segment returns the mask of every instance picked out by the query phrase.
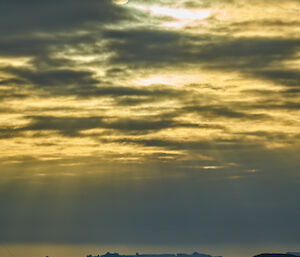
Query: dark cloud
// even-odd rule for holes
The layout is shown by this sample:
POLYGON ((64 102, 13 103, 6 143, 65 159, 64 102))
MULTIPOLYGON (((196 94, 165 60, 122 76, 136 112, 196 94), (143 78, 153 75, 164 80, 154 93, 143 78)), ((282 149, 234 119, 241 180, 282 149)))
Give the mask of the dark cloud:
POLYGON ((31 130, 35 131, 52 130, 59 131, 61 134, 71 136, 76 135, 78 131, 99 127, 101 123, 101 118, 97 117, 80 118, 62 117, 64 118, 52 117, 41 116, 39 117, 31 117, 32 121, 33 120, 31 124, 25 127, 20 129, 21 130, 31 130))
POLYGON ((250 132, 238 133, 236 134, 242 135, 253 136, 257 138, 260 138, 264 140, 268 140, 270 142, 274 141, 278 142, 282 142, 292 144, 295 142, 295 139, 299 139, 300 134, 296 133, 296 136, 295 133, 289 133, 289 134, 282 132, 271 132, 273 133, 266 131, 253 131, 255 132, 250 132))
POLYGON ((296 27, 300 25, 300 22, 295 20, 293 21, 286 21, 278 19, 263 19, 261 20, 250 20, 248 21, 231 23, 230 26, 230 27, 234 27, 240 30, 245 29, 245 27, 258 27, 262 26, 267 27, 277 27, 281 28, 286 27, 291 27, 295 26, 296 27))
POLYGON ((218 37, 210 35, 198 35, 168 31, 147 30, 107 31, 103 34, 111 40, 107 48, 116 51, 114 57, 110 60, 115 64, 126 64, 132 67, 163 67, 167 65, 180 66, 187 64, 196 64, 207 69, 217 69, 227 71, 237 71, 252 76, 290 85, 294 85, 298 83, 299 79, 297 70, 281 69, 281 71, 274 69, 284 61, 296 58, 296 54, 300 46, 300 39, 288 38, 284 38, 242 37, 233 39, 228 37, 218 37))
POLYGON ((124 9, 118 8, 118 6, 112 4, 112 1, 106 0, 99 1, 93 0, 88 0, 83 3, 82 1, 78 0, 72 1, 68 0, 56 1, 44 1, 30 0, 25 2, 20 0, 2 0, 0 6, 0 30, 2 35, 8 35, 38 32, 67 32, 87 28, 87 26, 116 22, 127 17, 124 9))
POLYGON ((257 120, 266 120, 271 118, 269 115, 260 113, 251 113, 238 110, 239 108, 238 106, 235 110, 234 107, 222 106, 218 106, 208 105, 204 106, 198 105, 194 105, 196 106, 187 106, 186 105, 185 110, 189 112, 195 112, 200 115, 205 117, 216 118, 229 118, 236 119, 257 120))
POLYGON ((140 145, 150 147, 158 147, 170 150, 185 150, 191 153, 201 153, 212 150, 213 151, 217 150, 220 151, 228 151, 248 149, 256 149, 261 147, 259 142, 255 142, 247 139, 241 136, 236 139, 223 139, 225 138, 215 136, 215 137, 210 139, 194 140, 185 141, 179 140, 171 140, 158 138, 150 139, 135 139, 125 138, 118 140, 114 140, 113 142, 132 144, 140 145))
MULTIPOLYGON (((115 54, 111 61, 117 64, 126 64, 134 67, 142 65, 147 66, 155 65, 162 66, 166 64, 177 63, 183 60, 183 56, 187 51, 185 43, 180 46, 180 41, 184 41, 184 37, 182 34, 174 32, 167 32, 163 30, 158 30, 141 29, 137 30, 128 30, 124 31, 116 30, 108 30, 104 32, 104 36, 111 41, 107 46, 109 50, 115 51, 115 54)), ((186 56, 186 60, 189 61, 189 56, 186 56)))
POLYGON ((9 91, 0 91, 0 97, 5 98, 9 94, 10 97, 25 97, 26 94, 17 93, 13 94, 12 92, 17 90, 17 88, 37 89, 57 96, 75 96, 80 98, 97 97, 112 97, 116 104, 125 105, 131 105, 155 101, 160 101, 172 97, 181 99, 188 95, 188 91, 184 89, 175 89, 169 86, 159 85, 151 85, 153 86, 143 88, 135 86, 117 86, 115 85, 104 77, 103 79, 96 76, 93 72, 87 70, 65 69, 67 68, 55 69, 42 69, 36 70, 11 67, 6 67, 1 70, 16 77, 13 79, 6 79, 0 80, 0 85, 12 87, 9 91))
MULTIPOLYGON (((264 104, 265 103, 261 103, 253 104, 252 107, 253 109, 257 109, 274 110, 286 110, 295 111, 300 110, 300 104, 297 102, 285 101, 283 102, 279 102, 275 103, 273 102, 269 102, 268 105, 264 104)), ((250 105, 249 108, 251 108, 250 105)))
POLYGON ((28 97, 28 94, 24 93, 17 92, 17 90, 15 89, 9 89, 5 90, 0 90, 0 98, 1 100, 10 99, 17 98, 15 99, 20 99, 28 97))
MULTIPOLYGON (((54 61, 51 55, 60 51, 65 48, 73 48, 82 49, 82 47, 87 48, 87 43, 91 47, 95 42, 95 36, 99 34, 99 28, 107 24, 117 23, 121 21, 131 19, 125 9, 120 8, 109 0, 90 0, 83 2, 79 0, 72 1, 68 0, 58 1, 46 1, 42 2, 34 0, 27 1, 13 0, 11 1, 5 0, 0 2, 0 56, 29 56, 33 58, 38 62, 37 66, 40 67, 42 62, 48 66, 53 65, 57 60, 54 61)), ((67 66, 67 60, 64 59, 62 64, 67 66)))
MULTIPOLYGON (((270 80, 276 83, 296 87, 299 81, 298 71, 286 68, 278 69, 283 61, 295 58, 295 55, 299 48, 299 40, 291 38, 269 38, 257 37, 241 38, 220 37, 208 34, 198 35, 188 33, 149 29, 113 30, 102 29, 99 33, 91 27, 86 35, 78 35, 74 33, 44 36, 32 34, 27 37, 20 36, 3 38, 0 44, 0 50, 7 55, 24 56, 31 56, 31 69, 5 67, 1 70, 16 75, 15 83, 21 85, 27 82, 35 87, 43 89, 55 95, 74 95, 84 97, 95 97, 103 95, 122 95, 142 94, 140 90, 119 87, 103 88, 103 84, 110 84, 114 76, 123 76, 124 68, 117 67, 128 67, 132 69, 149 68, 162 68, 170 65, 180 67, 187 64, 199 65, 203 68, 227 71, 237 71, 249 76, 270 80), (63 58, 53 57, 54 53, 64 51, 69 48, 75 49, 80 54, 92 54, 100 59, 102 53, 96 45, 103 40, 107 43, 105 51, 111 52, 110 65, 104 79, 97 78, 93 72, 82 68, 77 61, 73 61, 63 58)), ((141 98, 125 97, 115 101, 122 105, 131 105, 145 102, 150 100, 141 98)), ((87 4, 87 8, 97 8, 93 5, 105 7, 114 11, 117 8, 106 1, 99 3, 91 2, 91 7, 87 4)), ((98 15, 105 22, 106 16, 98 15)), ((73 8, 79 8, 79 4, 75 3, 73 8)), ((106 65, 102 60, 99 65, 106 65)))
POLYGON ((116 55, 112 60, 116 62, 125 63, 132 63, 143 64, 164 65, 167 63, 179 64, 188 63, 202 63, 209 66, 232 69, 240 66, 240 68, 252 68, 256 65, 262 66, 278 61, 289 59, 294 56, 299 47, 300 41, 296 39, 268 38, 237 38, 235 39, 223 37, 217 37, 206 35, 197 35, 172 32, 149 30, 136 30, 130 31, 108 31, 103 34, 113 40, 107 47, 117 50, 116 55), (255 63, 259 60, 261 62, 255 63))
POLYGON ((42 71, 33 71, 29 69, 12 69, 7 68, 5 72, 10 72, 14 74, 18 77, 33 85, 38 88, 49 87, 53 87, 57 88, 66 87, 66 88, 74 86, 79 85, 84 88, 86 86, 92 85, 100 82, 93 78, 93 73, 86 71, 79 71, 67 69, 50 70, 42 71))
POLYGON ((168 118, 163 119, 163 116, 151 116, 139 118, 129 118, 107 117, 64 117, 42 116, 35 116, 31 117, 27 117, 32 120, 30 124, 26 126, 14 129, 15 128, 3 128, 0 132, 5 133, 10 133, 12 134, 27 131, 57 131, 63 135, 68 136, 80 136, 79 132, 85 130, 91 129, 100 128, 110 129, 118 131, 123 131, 129 133, 147 133, 151 131, 158 131, 163 129, 181 127, 199 128, 198 124, 178 122, 172 119, 168 118))
POLYGON ((204 53, 200 53, 200 57, 206 58, 205 61, 210 62, 211 67, 226 69, 230 70, 233 69, 240 70, 246 72, 251 72, 254 76, 256 73, 258 68, 262 69, 266 66, 277 64, 285 60, 288 60, 294 57, 300 46, 300 42, 298 39, 266 38, 240 38, 231 40, 233 39, 226 40, 217 44, 211 44, 204 47, 204 53))
POLYGON ((299 70, 287 69, 277 69, 273 68, 275 69, 271 69, 261 70, 256 72, 256 75, 261 77, 262 78, 267 79, 279 84, 284 85, 291 87, 299 87, 300 83, 300 74, 299 70))

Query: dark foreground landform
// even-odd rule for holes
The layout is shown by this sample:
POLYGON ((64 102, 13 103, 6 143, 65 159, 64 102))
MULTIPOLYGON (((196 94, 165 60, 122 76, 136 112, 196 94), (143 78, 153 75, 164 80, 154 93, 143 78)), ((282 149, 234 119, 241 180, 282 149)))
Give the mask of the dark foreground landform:
MULTIPOLYGON (((192 254, 179 253, 175 254, 141 254, 137 253, 134 255, 121 255, 118 253, 113 253, 107 252, 106 254, 102 255, 97 255, 95 256, 91 255, 87 255, 87 257, 214 257, 211 255, 207 254, 203 254, 196 252, 195 252, 192 254)), ((217 257, 223 257, 221 256, 214 256, 217 257)))
POLYGON ((291 257, 300 256, 300 252, 287 252, 286 254, 282 253, 265 253, 254 256, 255 257, 291 257))
MULTIPOLYGON (((98 255, 94 256, 92 255, 87 255, 87 257, 214 257, 211 255, 207 254, 203 254, 196 252, 195 252, 192 254, 179 253, 175 254, 141 254, 137 253, 134 255, 121 255, 118 253, 113 253, 107 252, 106 254, 102 255, 98 255)), ((265 253, 253 256, 256 257, 296 257, 294 256, 300 257, 300 252, 289 252, 285 253, 265 253)), ((221 256, 213 256, 216 257, 223 257, 221 256)))

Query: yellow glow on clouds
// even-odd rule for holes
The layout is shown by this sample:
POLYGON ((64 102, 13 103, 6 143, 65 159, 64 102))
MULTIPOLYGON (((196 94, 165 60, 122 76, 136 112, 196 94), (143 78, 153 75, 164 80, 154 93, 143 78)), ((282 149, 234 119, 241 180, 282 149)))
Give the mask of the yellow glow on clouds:
POLYGON ((113 3, 117 5, 123 5, 129 2, 128 1, 128 0, 113 0, 113 3))
POLYGON ((26 57, 1 57, 0 55, 0 66, 5 65, 5 66, 9 65, 14 66, 20 66, 27 65, 30 60, 30 58, 26 57))

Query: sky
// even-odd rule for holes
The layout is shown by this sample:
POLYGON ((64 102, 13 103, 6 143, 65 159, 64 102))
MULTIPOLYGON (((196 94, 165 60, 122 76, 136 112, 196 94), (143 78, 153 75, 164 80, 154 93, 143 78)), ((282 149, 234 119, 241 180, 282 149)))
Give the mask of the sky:
MULTIPOLYGON (((265 251, 299 251, 300 207, 300 4, 300 0, 132 0, 128 2, 105 0, 0 0, 0 244, 8 246, 20 254, 36 257, 51 254, 33 249, 80 249, 101 246, 102 253, 109 249, 135 253, 136 249, 152 252, 205 250, 217 255, 246 257, 265 251)), ((78 250, 74 257, 85 256, 78 250)), ((54 252, 51 257, 64 257, 54 252)))

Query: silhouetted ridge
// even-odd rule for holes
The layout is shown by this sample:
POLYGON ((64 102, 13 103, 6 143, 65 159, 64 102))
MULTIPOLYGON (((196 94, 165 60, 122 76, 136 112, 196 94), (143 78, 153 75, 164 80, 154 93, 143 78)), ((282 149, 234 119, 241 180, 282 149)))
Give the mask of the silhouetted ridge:
MULTIPOLYGON (((113 253, 107 252, 106 254, 102 255, 92 256, 94 255, 89 255, 86 257, 212 257, 211 255, 205 254, 201 254, 197 252, 195 252, 192 254, 179 253, 177 254, 141 254, 137 253, 134 255, 121 255, 118 253, 113 253)), ((219 256, 217 257, 221 257, 223 256, 219 256)))
POLYGON ((291 254, 275 253, 262 253, 264 254, 260 254, 253 257, 294 257, 296 256, 291 254))

